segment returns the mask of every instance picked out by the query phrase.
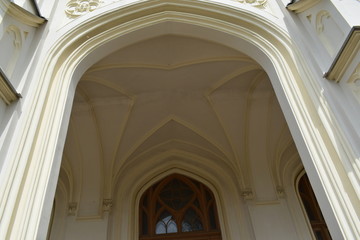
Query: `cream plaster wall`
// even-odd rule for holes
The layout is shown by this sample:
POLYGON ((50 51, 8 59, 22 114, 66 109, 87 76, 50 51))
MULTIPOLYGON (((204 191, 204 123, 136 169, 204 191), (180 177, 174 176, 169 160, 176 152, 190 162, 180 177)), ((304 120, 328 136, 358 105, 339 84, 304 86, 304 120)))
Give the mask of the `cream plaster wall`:
MULTIPOLYGON (((82 221, 77 221, 73 218, 68 217, 66 224, 67 227, 65 231, 65 235, 63 239, 90 239, 88 240, 94 239, 92 240, 101 239, 107 239, 107 234, 108 228, 107 223, 107 219, 92 220, 82 221)), ((52 239, 57 239, 56 236, 53 238, 49 238, 52 239)))
POLYGON ((331 0, 332 3, 337 10, 341 15, 342 16, 341 18, 345 20, 350 26, 358 26, 360 25, 360 21, 359 17, 357 13, 360 9, 359 0, 351 1, 331 0))
POLYGON ((33 48, 31 45, 35 43, 33 41, 36 28, 23 24, 7 15, 3 20, 2 24, 3 28, 2 38, 0 40, 0 50, 3 56, 0 60, 0 65, 14 87, 20 91, 22 86, 26 80, 22 78, 32 57, 33 51, 32 53, 33 48))
MULTIPOLYGON (((255 239, 260 239, 264 240, 269 239, 301 239, 301 237, 297 234, 296 229, 290 215, 286 205, 284 202, 273 202, 275 203, 261 204, 250 204, 249 209, 251 217, 252 223, 253 228, 254 226, 255 239)), ((307 232, 309 232, 304 229, 302 230, 307 232)))
MULTIPOLYGON (((31 66, 38 43, 38 38, 41 33, 33 24, 29 19, 24 19, 24 16, 20 16, 14 17, 13 13, 9 12, 14 10, 12 6, 9 2, 0 1, 0 21, 1 25, 0 30, 0 66, 16 91, 20 93, 25 98, 33 80, 31 76, 32 67, 31 66)), ((2 98, 1 100, 0 127, 0 171, 3 173, 2 176, 6 175, 2 166, 5 164, 6 155, 11 147, 10 141, 15 135, 17 122, 24 108, 19 100, 6 105, 2 98)))
MULTIPOLYGON (((343 161, 344 169, 354 187, 360 184, 359 175, 359 161, 360 157, 358 149, 359 135, 359 123, 353 120, 359 118, 360 109, 358 105, 356 94, 357 88, 355 84, 351 82, 350 77, 356 72, 355 68, 359 62, 359 47, 353 47, 353 56, 347 55, 348 62, 343 67, 344 74, 337 81, 341 82, 337 84, 324 78, 324 75, 329 71, 331 65, 335 61, 337 55, 343 51, 341 48, 351 33, 351 29, 359 25, 359 18, 354 15, 355 11, 350 11, 351 7, 354 10, 360 7, 359 1, 331 1, 331 5, 326 1, 319 1, 319 3, 310 8, 292 15, 295 21, 301 20, 302 24, 306 30, 305 34, 307 39, 303 41, 307 46, 300 46, 305 54, 310 49, 309 59, 313 59, 313 66, 315 74, 321 87, 321 102, 326 104, 327 108, 332 108, 324 114, 330 116, 335 120, 325 124, 325 128, 337 132, 331 140, 338 150, 337 151, 347 160, 343 161), (325 19, 330 20, 335 22, 331 26, 323 24, 325 19), (333 28, 337 29, 330 29, 327 37, 323 34, 326 28, 333 28), (317 31, 315 26, 321 26, 317 31), (339 126, 348 126, 344 128, 339 126), (321 21, 315 21, 321 19, 321 21)), ((358 194, 355 198, 360 198, 358 194)), ((303 37, 299 35, 299 38, 303 37)))
POLYGON ((306 31, 303 30, 300 34, 306 34, 301 38, 304 38, 304 42, 310 50, 320 69, 321 73, 325 73, 330 67, 335 57, 346 38, 352 26, 342 17, 334 5, 330 4, 326 1, 318 1, 320 2, 310 8, 300 12, 293 14, 294 18, 299 18, 303 26, 299 25, 298 27, 306 29, 306 31))

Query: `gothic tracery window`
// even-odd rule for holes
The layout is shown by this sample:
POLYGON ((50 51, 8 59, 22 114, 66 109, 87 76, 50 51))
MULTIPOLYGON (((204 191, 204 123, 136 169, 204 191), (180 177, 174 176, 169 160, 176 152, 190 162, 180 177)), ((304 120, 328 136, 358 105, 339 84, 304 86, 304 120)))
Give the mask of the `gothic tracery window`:
POLYGON ((170 239, 177 237, 196 239, 221 239, 220 229, 218 223, 216 206, 214 197, 211 191, 204 185, 197 181, 178 174, 173 174, 150 187, 143 195, 140 201, 139 220, 140 218, 140 239, 170 239))

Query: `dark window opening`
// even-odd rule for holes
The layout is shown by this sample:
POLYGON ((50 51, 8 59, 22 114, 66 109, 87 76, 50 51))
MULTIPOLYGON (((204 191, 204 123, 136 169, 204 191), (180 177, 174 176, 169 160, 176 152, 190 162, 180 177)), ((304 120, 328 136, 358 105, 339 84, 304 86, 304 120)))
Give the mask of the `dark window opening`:
POLYGON ((304 174, 300 179, 298 185, 298 191, 307 215, 309 221, 315 237, 318 240, 332 240, 325 221, 322 214, 318 203, 312 188, 309 180, 307 174, 304 174))
POLYGON ((153 239, 182 239, 199 239, 204 240, 209 239, 218 240, 222 239, 219 226, 215 201, 213 194, 206 186, 199 182, 178 174, 174 174, 165 178, 148 189, 143 195, 140 201, 139 220, 140 228, 140 240, 153 239))

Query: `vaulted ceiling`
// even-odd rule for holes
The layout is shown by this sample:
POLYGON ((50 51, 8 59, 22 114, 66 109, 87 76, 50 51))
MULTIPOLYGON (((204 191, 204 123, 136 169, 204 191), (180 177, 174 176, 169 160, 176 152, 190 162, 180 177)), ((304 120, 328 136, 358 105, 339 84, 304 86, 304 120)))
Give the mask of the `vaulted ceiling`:
POLYGON ((111 199, 112 190, 116 176, 125 165, 141 161, 147 161, 165 152, 172 151, 179 155, 187 153, 217 162, 239 172, 239 184, 244 188, 263 189, 255 194, 261 198, 274 194, 274 190, 262 187, 264 180, 281 184, 281 175, 276 169, 296 151, 286 123, 267 75, 257 63, 247 56, 225 46, 199 39, 175 35, 166 35, 136 43, 111 54, 94 65, 84 74, 77 87, 64 151, 62 172, 60 178, 69 185, 72 199, 80 199, 80 215, 92 215, 101 200, 91 197, 96 195, 111 199), (255 176, 262 174, 261 181, 255 176))

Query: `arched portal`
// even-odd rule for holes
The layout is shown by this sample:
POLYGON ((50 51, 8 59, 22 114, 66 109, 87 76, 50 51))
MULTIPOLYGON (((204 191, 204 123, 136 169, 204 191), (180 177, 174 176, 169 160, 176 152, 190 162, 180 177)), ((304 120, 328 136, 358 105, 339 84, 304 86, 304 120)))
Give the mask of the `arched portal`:
MULTIPOLYGON (((253 233, 252 224, 259 226, 260 217, 253 214, 257 211, 264 212, 255 205, 248 216, 244 197, 247 201, 276 202, 266 207, 270 211, 276 211, 273 205, 281 205, 278 200, 283 183, 281 179, 274 181, 273 177, 282 175, 280 169, 298 154, 267 74, 258 63, 248 56, 230 47, 202 38, 171 32, 140 40, 111 53, 90 67, 82 76, 76 88, 70 121, 63 156, 63 170, 60 175, 62 184, 70 182, 71 175, 73 185, 66 190, 74 197, 68 202, 76 206, 69 216, 62 220, 67 227, 63 231, 68 238, 75 236, 104 238, 104 230, 95 224, 86 232, 80 227, 90 220, 102 219, 110 225, 107 237, 111 239, 134 239, 142 229, 137 218, 140 214, 134 214, 132 210, 138 207, 134 196, 138 196, 138 187, 170 168, 183 169, 200 176, 218 186, 216 192, 221 200, 219 208, 224 239, 249 239, 253 233), (113 202, 113 209, 109 212, 101 205, 104 200, 113 202), (70 173, 64 176, 65 168, 70 173), (268 162, 273 166, 271 171, 268 162)), ((174 231, 182 215, 175 212, 170 231, 174 231)), ((288 234, 274 230, 271 236, 275 238, 288 234)), ((220 233, 201 235, 194 233, 199 237, 219 237, 220 233)), ((156 238, 160 236, 139 235, 143 238, 156 238)), ((285 210, 281 210, 285 220, 289 217, 285 210)), ((260 218, 270 220, 270 214, 260 218)), ((172 28, 177 25, 168 23, 172 28)), ((272 221, 273 229, 277 225, 272 221)))
MULTIPOLYGON (((172 1, 147 1, 131 4, 124 8, 105 9, 83 21, 80 19, 60 32, 61 37, 56 40, 49 51, 48 57, 38 70, 39 81, 37 98, 31 104, 34 109, 29 115, 29 124, 21 140, 31 151, 20 152, 14 164, 30 152, 28 168, 38 170, 25 181, 22 187, 21 199, 15 205, 19 211, 15 212, 10 225, 4 226, 8 227, 7 236, 36 236, 40 238, 46 235, 44 227, 50 213, 56 182, 56 177, 59 170, 66 131, 68 126, 72 103, 78 81, 88 68, 107 55, 134 42, 166 34, 178 34, 204 39, 230 47, 248 55, 263 68, 269 77, 296 143, 308 172, 313 174, 313 180, 318 186, 319 195, 324 197, 321 204, 323 208, 330 208, 324 189, 329 193, 335 192, 328 186, 322 186, 316 174, 318 168, 322 171, 320 178, 326 178, 335 174, 324 168, 323 163, 329 158, 338 161, 338 156, 332 153, 333 149, 326 132, 320 129, 315 139, 312 132, 320 120, 305 82, 310 80, 301 57, 283 29, 276 24, 276 19, 270 16, 266 19, 248 11, 224 6, 212 2, 176 0, 172 1), (39 118, 39 124, 30 121, 34 118, 39 118), (24 225, 23 222, 31 222, 31 225, 24 225), (311 145, 311 149, 304 147, 311 145), (38 186, 35 189, 29 186, 38 186), (19 214, 25 212, 30 214, 19 214)), ((332 221, 332 233, 340 238, 342 226, 337 224, 331 210, 324 216, 332 221)), ((240 187, 240 196, 247 198, 253 194, 251 190, 246 188, 246 180, 237 185, 230 185, 240 187)), ((114 178, 114 185, 120 186, 123 171, 132 164, 128 164, 114 178)), ((179 158, 179 154, 170 151, 164 153, 163 158, 179 158)), ((130 227, 124 230, 124 239, 130 239, 134 229, 130 227)), ((229 229, 229 239, 236 239, 235 229, 229 229)), ((332 203, 346 207, 335 195, 332 203)), ((129 198, 135 199, 134 192, 129 198)))

